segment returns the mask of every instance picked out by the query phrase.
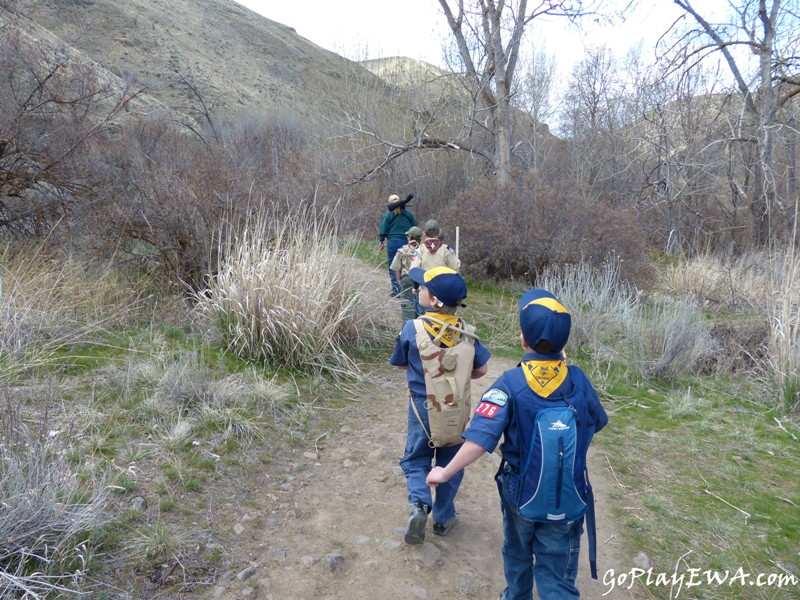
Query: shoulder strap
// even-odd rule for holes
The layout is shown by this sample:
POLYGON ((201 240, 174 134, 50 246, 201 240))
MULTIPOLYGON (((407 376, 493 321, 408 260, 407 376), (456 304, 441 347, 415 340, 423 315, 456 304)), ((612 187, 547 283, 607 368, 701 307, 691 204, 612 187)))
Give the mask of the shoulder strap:
POLYGON ((415 322, 418 333, 423 325, 417 321, 424 319, 440 325, 441 327, 439 335, 433 339, 434 343, 438 343, 441 337, 447 329, 451 329, 461 334, 463 334, 468 341, 473 344, 479 339, 475 331, 475 327, 462 321, 461 322, 465 327, 457 327, 443 321, 435 317, 423 314, 415 322))

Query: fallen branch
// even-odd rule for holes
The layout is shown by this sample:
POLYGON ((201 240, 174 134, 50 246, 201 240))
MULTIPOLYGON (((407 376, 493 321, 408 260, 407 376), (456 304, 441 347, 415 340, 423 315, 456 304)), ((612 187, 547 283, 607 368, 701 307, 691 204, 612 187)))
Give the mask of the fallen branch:
POLYGON ((779 428, 786 433, 791 436, 791 437, 794 441, 798 441, 798 438, 794 434, 790 432, 783 426, 781 422, 777 417, 773 417, 779 428))
POLYGON ((608 455, 605 455, 606 460, 608 464, 608 466, 616 482, 622 489, 627 489, 625 488, 628 487, 621 483, 617 477, 608 457, 608 455))
POLYGON ((705 492, 710 495, 743 514, 745 518, 745 524, 747 521, 751 516, 751 514, 743 510, 728 502, 719 496, 706 489, 705 492))

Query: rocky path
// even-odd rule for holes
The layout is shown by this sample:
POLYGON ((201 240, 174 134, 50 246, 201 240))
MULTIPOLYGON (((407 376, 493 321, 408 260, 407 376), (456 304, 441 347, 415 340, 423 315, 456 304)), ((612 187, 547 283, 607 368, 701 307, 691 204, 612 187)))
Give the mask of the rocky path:
MULTIPOLYGON (((310 446, 294 450, 281 472, 263 474, 264 487, 250 507, 230 503, 232 536, 229 544, 223 545, 230 570, 209 587, 207 597, 224 600, 255 598, 273 600, 317 600, 495 599, 504 586, 501 551, 502 535, 499 502, 493 478, 499 459, 496 455, 486 455, 468 469, 457 499, 459 521, 447 537, 432 536, 429 519, 427 540, 420 546, 407 546, 403 539, 406 511, 405 479, 398 463, 405 446, 406 403, 404 384, 405 371, 398 369, 379 374, 387 379, 377 386, 381 394, 361 400, 337 414, 337 425, 310 446)), ((609 519, 607 497, 614 482, 603 457, 594 452, 589 458, 597 505, 599 582, 590 579, 585 544, 578 584, 584 598, 618 600, 632 595, 616 590, 604 596, 609 588, 601 582, 605 571, 612 568, 619 572, 631 569, 630 559, 620 555, 620 527, 609 519)), ((488 375, 472 383, 475 398, 512 362, 492 358, 488 375)))

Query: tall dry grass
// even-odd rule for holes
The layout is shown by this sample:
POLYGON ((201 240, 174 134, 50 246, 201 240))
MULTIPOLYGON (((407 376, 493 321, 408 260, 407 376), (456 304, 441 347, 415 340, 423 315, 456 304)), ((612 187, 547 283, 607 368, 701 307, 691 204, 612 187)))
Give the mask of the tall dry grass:
POLYGON ((231 243, 220 245, 220 262, 207 288, 196 295, 196 312, 213 322, 226 347, 240 357, 257 360, 279 367, 326 372, 344 376, 355 375, 359 370, 346 351, 348 346, 372 344, 386 335, 388 328, 398 323, 400 309, 387 300, 385 287, 376 270, 367 268, 352 256, 340 253, 337 230, 331 219, 313 206, 294 210, 283 219, 272 218, 266 206, 241 227, 231 224, 222 236, 231 243))
POLYGON ((73 344, 89 339, 96 339, 111 323, 119 320, 136 306, 137 300, 135 293, 122 285, 110 271, 99 269, 74 256, 52 256, 40 247, 17 245, 0 248, 0 268, 3 280, 0 302, 0 380, 8 381, 21 373, 50 364, 60 351, 73 344))
POLYGON ((771 301, 768 305, 771 329, 767 357, 767 370, 774 385, 778 405, 785 409, 796 411, 800 408, 800 259, 792 249, 784 255, 774 258, 773 263, 771 283, 772 288, 771 301))
POLYGON ((668 266, 659 273, 660 285, 674 297, 691 298, 704 305, 737 310, 761 310, 768 305, 772 295, 772 285, 774 261, 770 254, 765 252, 750 252, 734 258, 710 254, 693 257, 668 266))

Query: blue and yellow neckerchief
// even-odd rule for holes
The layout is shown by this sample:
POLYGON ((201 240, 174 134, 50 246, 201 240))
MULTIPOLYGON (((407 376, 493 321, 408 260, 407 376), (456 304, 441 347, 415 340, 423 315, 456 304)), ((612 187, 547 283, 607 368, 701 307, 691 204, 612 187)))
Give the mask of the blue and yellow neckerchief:
POLYGON ((561 386, 567 377, 568 371, 567 365, 563 359, 556 360, 531 360, 522 362, 521 365, 527 382, 530 388, 538 395, 542 397, 547 398, 561 386))
POLYGON ((440 346, 451 347, 460 342, 461 336, 461 331, 464 328, 462 320, 458 316, 449 314, 443 314, 435 312, 426 312, 420 317, 426 331, 440 346), (432 317, 449 325, 449 327, 445 327, 440 324, 424 318, 428 316, 432 317), (444 327, 444 332, 441 331, 444 327))

